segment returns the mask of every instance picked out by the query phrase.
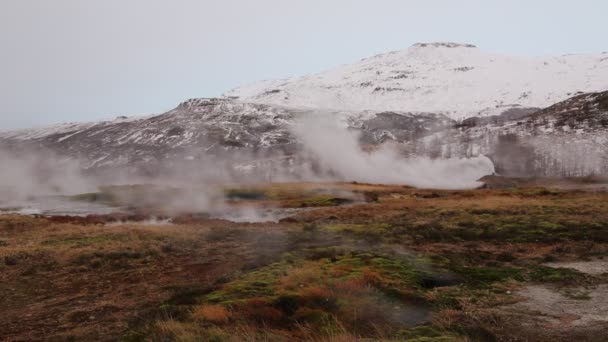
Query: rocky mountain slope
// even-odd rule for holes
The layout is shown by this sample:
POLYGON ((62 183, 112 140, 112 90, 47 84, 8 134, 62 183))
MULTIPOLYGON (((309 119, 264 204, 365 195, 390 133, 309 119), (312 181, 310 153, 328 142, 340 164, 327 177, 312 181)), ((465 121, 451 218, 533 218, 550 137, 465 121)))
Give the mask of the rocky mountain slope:
POLYGON ((318 74, 273 81, 264 81, 230 91, 225 95, 239 98, 243 101, 296 107, 329 108, 345 110, 402 111, 442 113, 453 119, 499 114, 511 108, 528 107, 543 108, 580 93, 608 90, 608 53, 577 55, 567 55, 545 58, 525 58, 505 56, 486 52, 470 44, 444 43, 418 43, 407 49, 374 56, 354 64, 341 66, 318 74))
POLYGON ((524 117, 516 119, 470 120, 457 124, 454 128, 426 136, 418 144, 416 152, 444 157, 459 156, 490 155, 498 167, 498 171, 509 175, 582 176, 593 174, 604 174, 608 172, 608 91, 579 95, 524 117))
POLYGON ((93 123, 61 125, 47 128, 22 130, 0 134, 0 139, 4 139, 5 143, 13 146, 26 144, 47 148, 80 161, 86 170, 114 167, 125 167, 154 170, 160 167, 170 167, 175 163, 185 161, 194 161, 202 155, 212 155, 228 149, 276 148, 289 142, 286 138, 285 124, 294 114, 284 108, 259 104, 246 104, 224 99, 192 99, 181 104, 173 110, 157 116, 133 119, 122 119, 93 123))
MULTIPOLYGON (((316 113, 308 110, 298 110, 280 106, 239 102, 229 99, 213 99, 192 99, 182 103, 169 112, 157 116, 135 119, 119 118, 115 120, 92 123, 58 125, 46 128, 30 129, 0 133, 0 140, 6 145, 15 147, 26 145, 50 149, 60 154, 80 161, 86 170, 120 167, 126 167, 145 173, 184 164, 195 163, 213 157, 221 156, 223 160, 234 159, 242 163, 257 163, 261 161, 283 160, 296 152, 296 142, 289 128, 299 116, 306 117, 316 113)), ((390 140, 406 141, 446 129, 454 125, 454 121, 442 115, 427 113, 401 113, 343 112, 331 111, 323 114, 334 116, 344 125, 362 132, 361 143, 376 144, 390 140)))
MULTIPOLYGON (((231 159, 242 168, 267 168, 292 160, 297 148, 297 142, 291 133, 290 127, 298 117, 312 115, 311 111, 293 109, 281 106, 239 102, 231 99, 192 99, 161 115, 137 119, 120 119, 104 122, 60 125, 44 129, 33 129, 2 133, 0 137, 7 145, 18 146, 26 145, 48 148, 62 155, 79 160, 86 170, 122 167, 141 173, 153 173, 172 166, 205 161, 211 156, 222 156, 222 160, 231 159)), ((484 154, 490 156, 495 162, 499 171, 509 175, 583 175, 591 173, 606 173, 608 166, 608 92, 582 94, 536 112, 508 112, 500 116, 455 121, 442 114, 397 112, 359 112, 331 111, 322 114, 334 116, 345 125, 361 133, 361 143, 369 146, 396 141, 404 156, 429 156, 433 158, 468 157, 484 154)))
POLYGON ((119 168, 132 173, 153 175, 163 170, 190 167, 199 173, 204 163, 227 163, 230 170, 276 169, 294 165, 298 145, 291 128, 298 118, 317 113, 334 118, 344 126, 361 132, 360 142, 372 149, 379 144, 395 141, 403 156, 428 156, 432 158, 469 157, 484 154, 494 161, 498 171, 506 175, 582 175, 608 172, 608 54, 563 56, 547 59, 529 60, 486 54, 473 46, 450 43, 417 44, 406 50, 377 56, 321 74, 284 81, 266 82, 232 91, 230 97, 191 99, 164 114, 139 118, 120 117, 112 121, 67 124, 0 133, 0 145, 14 151, 28 147, 49 149, 62 156, 79 161, 85 170, 93 172, 119 168), (576 93, 595 89, 605 90, 570 96, 576 93))

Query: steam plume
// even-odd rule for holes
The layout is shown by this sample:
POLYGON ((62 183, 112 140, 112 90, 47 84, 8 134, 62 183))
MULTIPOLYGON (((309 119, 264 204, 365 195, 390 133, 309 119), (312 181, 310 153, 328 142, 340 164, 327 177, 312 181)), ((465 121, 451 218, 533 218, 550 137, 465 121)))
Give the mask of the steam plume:
POLYGON ((403 184, 417 187, 430 188, 456 189, 473 188, 482 184, 476 181, 485 175, 494 174, 494 166, 490 159, 484 156, 462 159, 445 159, 413 158, 407 159, 400 155, 395 148, 385 145, 371 153, 361 151, 358 134, 339 126, 336 121, 320 115, 313 115, 306 118, 301 119, 293 126, 292 131, 305 150, 313 156, 325 170, 337 174, 341 180, 380 183, 403 184))

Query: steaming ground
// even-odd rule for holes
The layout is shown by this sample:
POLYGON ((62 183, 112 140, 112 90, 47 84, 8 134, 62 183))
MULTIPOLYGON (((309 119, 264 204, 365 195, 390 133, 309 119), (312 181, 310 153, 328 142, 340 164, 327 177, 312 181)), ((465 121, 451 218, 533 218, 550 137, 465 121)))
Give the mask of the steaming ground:
POLYGON ((11 201, 0 206, 0 214, 46 215, 67 215, 76 216, 99 215, 105 215, 120 211, 123 208, 109 206, 101 204, 70 200, 60 196, 53 197, 39 197, 17 202, 11 201))
POLYGON ((429 340, 454 341, 485 340, 559 341, 596 340, 608 327, 603 307, 579 301, 604 297, 606 293, 606 274, 581 274, 574 267, 591 256, 604 261, 608 256, 607 193, 540 189, 538 184, 487 177, 510 190, 477 189, 481 177, 495 173, 493 163, 484 156, 467 159, 408 159, 388 145, 366 152, 359 144, 359 137, 334 122, 314 117, 297 123, 292 130, 300 142, 301 158, 310 161, 275 170, 283 178, 298 182, 258 183, 265 171, 251 167, 253 174, 237 177, 222 162, 193 165, 150 179, 119 175, 102 180, 82 173, 77 162, 41 152, 0 154, 0 286, 0 340, 15 341, 63 340, 242 341, 282 341, 429 340), (536 308, 560 322, 549 326, 535 313, 536 308), (560 268, 548 267, 546 261, 559 262, 560 268))
POLYGON ((346 341, 369 340, 398 341, 603 341, 608 322, 603 304, 608 282, 604 260, 608 259, 608 193, 600 191, 577 191, 541 188, 523 183, 509 189, 433 190, 394 185, 377 185, 349 182, 327 183, 232 184, 221 192, 209 190, 208 202, 194 202, 223 210, 215 215, 198 211, 172 216, 157 212, 167 202, 183 204, 200 190, 146 185, 104 188, 98 192, 77 197, 86 204, 113 203, 121 209, 123 200, 144 203, 131 214, 87 217, 0 215, 0 341, 74 340, 205 341, 346 341), (266 211, 290 214, 282 218, 262 213, 266 211))
MULTIPOLYGON (((151 178, 131 175, 125 170, 118 170, 101 178, 83 174, 77 160, 67 159, 46 151, 31 148, 18 151, 0 151, 0 211, 49 215, 103 215, 113 212, 122 212, 137 208, 155 207, 170 215, 185 213, 205 213, 214 217, 241 222, 274 222, 290 214, 284 208, 238 207, 226 205, 221 189, 228 184, 243 186, 264 178, 269 171, 263 168, 247 169, 246 173, 238 175, 238 162, 252 158, 242 153, 227 154, 223 159, 217 156, 200 165, 174 165, 163 173, 151 178), (128 189, 113 195, 117 198, 89 203, 71 200, 72 196, 86 193, 93 194, 118 184, 128 189), (111 202, 118 199, 121 205, 111 202)), ((328 115, 311 114, 295 123, 291 131, 300 143, 299 159, 307 162, 272 167, 273 178, 300 182, 311 181, 334 182, 339 181, 405 185, 423 188, 448 189, 466 189, 481 186, 477 179, 494 173, 494 167, 491 161, 484 156, 467 159, 443 159, 407 158, 400 154, 394 145, 385 145, 372 151, 364 151, 360 145, 358 134, 341 126, 328 115)))
POLYGON ((97 184, 91 180, 86 178, 82 175, 80 166, 77 161, 64 158, 48 151, 43 152, 39 150, 7 151, 0 149, 0 203, 10 201, 18 202, 25 201, 33 197, 76 194, 91 191, 97 188, 97 184))

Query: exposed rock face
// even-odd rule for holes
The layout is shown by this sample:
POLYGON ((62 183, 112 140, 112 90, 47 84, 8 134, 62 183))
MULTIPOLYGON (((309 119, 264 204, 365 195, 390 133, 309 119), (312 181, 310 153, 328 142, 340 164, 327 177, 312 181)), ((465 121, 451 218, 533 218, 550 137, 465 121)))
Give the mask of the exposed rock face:
MULTIPOLYGON (((1 138, 15 146, 29 145, 47 148, 80 161, 87 170, 121 167, 146 174, 179 164, 203 160, 209 156, 228 155, 231 151, 243 160, 255 164, 261 163, 265 166, 274 159, 284 162, 286 157, 293 155, 296 149, 296 142, 289 129, 296 118, 313 114, 308 110, 297 110, 279 106, 239 102, 229 99, 192 99, 178 105, 175 109, 161 115, 138 119, 126 120, 122 119, 104 122, 81 124, 69 124, 43 129, 24 130, 0 134, 1 138)), ((427 113, 419 114, 387 112, 381 113, 326 112, 322 114, 336 116, 348 126, 361 131, 361 141, 366 144, 376 144, 388 141, 406 142, 453 126, 454 121, 444 116, 427 113)))
MULTIPOLYGON (((310 111, 271 105, 243 103, 230 99, 192 99, 181 104, 172 111, 153 117, 75 125, 71 124, 45 129, 11 132, 0 135, 6 143, 15 146, 30 145, 41 146, 82 161, 87 171, 116 167, 125 167, 137 172, 152 173, 185 161, 202 160, 211 155, 221 155, 227 151, 240 153, 243 168, 262 168, 288 162, 295 152, 297 143, 290 132, 290 127, 299 116, 311 115, 310 111)), ((582 175, 608 172, 608 92, 580 95, 531 114, 528 109, 515 109, 496 117, 478 118, 457 122, 441 114, 392 112, 328 112, 323 114, 336 116, 351 128, 361 131, 361 143, 375 145, 392 141, 399 142, 404 155, 423 155, 435 158, 464 157, 486 154, 494 160, 500 173, 513 176, 534 175, 582 175)))
POLYGON ((454 126, 455 122, 445 116, 429 113, 409 113, 387 112, 376 113, 371 119, 352 122, 352 126, 359 128, 363 131, 362 136, 362 142, 373 144, 382 143, 391 140, 399 142, 406 142, 415 140, 436 132, 442 131, 454 126))
POLYGON ((524 117, 512 120, 486 122, 482 120, 464 120, 469 125, 460 125, 454 129, 441 132, 425 138, 422 150, 433 148, 441 150, 441 156, 470 156, 480 154, 489 155, 497 165, 497 171, 512 176, 536 175, 555 176, 583 176, 591 174, 608 174, 608 91, 579 95, 524 117))

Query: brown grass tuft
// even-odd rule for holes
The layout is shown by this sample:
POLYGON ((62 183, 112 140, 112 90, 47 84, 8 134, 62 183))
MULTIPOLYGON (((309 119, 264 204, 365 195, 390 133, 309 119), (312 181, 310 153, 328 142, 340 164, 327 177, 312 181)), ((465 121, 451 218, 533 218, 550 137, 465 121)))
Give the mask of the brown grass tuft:
POLYGON ((232 316, 231 312, 224 307, 220 305, 210 305, 206 304, 199 306, 195 307, 192 314, 192 318, 196 320, 200 320, 210 322, 216 324, 224 324, 230 321, 232 316))
POLYGON ((259 324, 269 324, 271 325, 280 323, 284 317, 282 312, 276 308, 272 307, 271 303, 266 300, 262 298, 253 298, 244 303, 239 305, 238 310, 239 314, 244 318, 255 322, 259 324))

